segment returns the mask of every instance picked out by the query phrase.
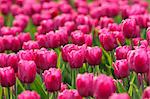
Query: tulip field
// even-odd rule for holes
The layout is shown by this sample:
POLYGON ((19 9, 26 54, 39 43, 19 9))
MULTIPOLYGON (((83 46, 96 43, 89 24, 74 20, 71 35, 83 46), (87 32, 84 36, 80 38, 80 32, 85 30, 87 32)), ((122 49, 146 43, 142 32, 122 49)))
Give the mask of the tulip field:
POLYGON ((150 99, 150 0, 0 0, 0 99, 150 99))

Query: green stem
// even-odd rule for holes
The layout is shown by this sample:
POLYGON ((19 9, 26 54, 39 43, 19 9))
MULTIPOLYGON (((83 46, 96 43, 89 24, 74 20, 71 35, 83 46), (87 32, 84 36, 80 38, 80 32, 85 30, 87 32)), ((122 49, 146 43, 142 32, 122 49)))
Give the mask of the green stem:
POLYGON ((11 88, 7 87, 8 91, 8 99, 10 99, 10 89, 11 88))

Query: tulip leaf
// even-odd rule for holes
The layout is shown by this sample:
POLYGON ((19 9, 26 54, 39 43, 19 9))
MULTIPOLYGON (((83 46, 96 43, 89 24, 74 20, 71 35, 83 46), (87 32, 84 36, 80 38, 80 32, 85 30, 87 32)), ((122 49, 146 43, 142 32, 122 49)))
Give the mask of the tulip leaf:
POLYGON ((119 93, 127 92, 126 91, 126 90, 124 86, 118 81, 117 84, 117 89, 119 93))
POLYGON ((37 91, 37 93, 39 93, 41 97, 41 99, 46 99, 47 97, 45 89, 41 86, 44 85, 42 83, 39 75, 37 75, 35 80, 31 85, 30 83, 30 88, 33 90, 37 91))
POLYGON ((136 77, 136 75, 137 74, 133 73, 133 76, 130 82, 130 86, 128 92, 131 97, 133 93, 133 87, 134 81, 136 77))

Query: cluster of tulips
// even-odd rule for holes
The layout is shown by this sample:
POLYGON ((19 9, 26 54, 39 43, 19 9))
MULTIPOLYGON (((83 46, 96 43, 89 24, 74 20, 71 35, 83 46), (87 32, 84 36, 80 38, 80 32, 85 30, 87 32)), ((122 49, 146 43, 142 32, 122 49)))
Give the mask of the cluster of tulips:
POLYGON ((0 0, 0 99, 142 99, 150 99, 150 25, 149 2, 148 0, 0 0))

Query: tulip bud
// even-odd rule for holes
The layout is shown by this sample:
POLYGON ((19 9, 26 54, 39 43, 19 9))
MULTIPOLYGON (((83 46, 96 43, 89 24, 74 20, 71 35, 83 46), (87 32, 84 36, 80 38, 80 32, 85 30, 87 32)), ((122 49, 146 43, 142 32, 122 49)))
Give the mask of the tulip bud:
POLYGON ((123 60, 117 60, 115 61, 117 62, 113 63, 114 71, 115 75, 119 78, 124 78, 128 76, 129 74, 129 70, 128 63, 126 59, 121 59, 123 60))
POLYGON ((80 31, 77 30, 77 31, 72 32, 71 35, 72 43, 79 45, 83 45, 85 40, 84 38, 84 34, 80 31))
POLYGON ((40 99, 40 96, 37 92, 33 91, 29 91, 27 90, 23 92, 20 94, 19 94, 17 99, 40 99))
POLYGON ((90 33, 90 29, 88 25, 80 25, 76 28, 85 34, 89 34, 90 33))
POLYGON ((25 50, 35 49, 39 49, 40 48, 37 41, 26 41, 28 42, 24 42, 22 48, 25 50))
POLYGON ((68 52, 68 56, 67 59, 71 68, 79 68, 83 66, 83 63, 85 59, 85 51, 82 49, 78 50, 72 50, 69 54, 68 52))
POLYGON ((9 67, 3 67, 5 68, 0 68, 0 83, 2 87, 10 87, 14 85, 15 85, 16 80, 15 76, 15 72, 14 72, 13 68, 9 67))
POLYGON ((127 93, 123 93, 119 94, 115 93, 113 94, 108 98, 111 99, 130 99, 130 97, 127 93))
POLYGON ((150 87, 147 87, 144 91, 142 97, 142 99, 149 99, 150 97, 150 87))
POLYGON ((35 61, 37 65, 37 67, 43 70, 50 69, 48 68, 56 67, 57 63, 57 56, 56 52, 52 51, 54 50, 48 51, 44 51, 40 50, 38 51, 37 52, 37 56, 35 61))
POLYGON ((76 28, 75 22, 71 21, 69 21, 65 23, 64 26, 65 26, 67 30, 69 35, 70 35, 70 33, 74 31, 76 28))
POLYGON ((67 61, 68 53, 69 53, 73 50, 79 49, 78 48, 78 46, 73 44, 69 44, 65 45, 62 49, 62 57, 63 61, 67 62, 68 60, 67 61))
POLYGON ((53 68, 48 69, 50 70, 45 70, 43 74, 42 73, 44 82, 46 88, 49 92, 53 92, 58 91, 61 89, 61 82, 62 78, 61 71, 59 69, 53 68))
POLYGON ((135 71, 137 73, 144 73, 148 71, 149 65, 149 60, 148 55, 145 49, 139 48, 135 50, 133 50, 128 52, 127 57, 128 62, 130 69, 135 71))
POLYGON ((126 59, 127 58, 127 54, 131 49, 131 47, 129 46, 120 46, 116 48, 116 59, 118 60, 122 59, 126 59))
POLYGON ((93 96, 93 83, 94 75, 89 73, 90 74, 86 73, 84 74, 78 74, 76 80, 76 86, 78 91, 80 95, 84 97, 93 96))
POLYGON ((108 96, 112 96, 110 95, 116 91, 116 87, 112 78, 108 76, 101 74, 101 75, 95 78, 94 83, 94 89, 95 87, 94 91, 94 95, 96 99, 100 99, 98 98, 103 99, 107 99, 110 97, 108 96))
POLYGON ((96 46, 97 47, 87 47, 86 58, 87 63, 88 61, 88 64, 93 65, 99 65, 102 58, 102 49, 96 46))
POLYGON ((46 35, 43 35, 39 34, 41 35, 36 35, 36 39, 38 43, 39 46, 42 47, 48 48, 48 45, 46 35))
POLYGON ((82 98, 79 94, 77 90, 66 90, 68 89, 65 90, 62 92, 58 94, 58 98, 56 99, 82 99, 82 98))
POLYGON ((18 63, 18 76, 19 80, 23 83, 32 83, 34 81, 36 74, 36 63, 35 65, 34 61, 20 60, 18 63))
POLYGON ((42 21, 42 18, 40 14, 37 13, 32 15, 32 20, 34 25, 39 26, 41 21, 42 21))
POLYGON ((127 19, 123 21, 122 26, 122 30, 124 34, 125 37, 128 38, 133 38, 141 36, 140 35, 140 31, 139 26, 136 25, 136 23, 135 19, 127 19))

